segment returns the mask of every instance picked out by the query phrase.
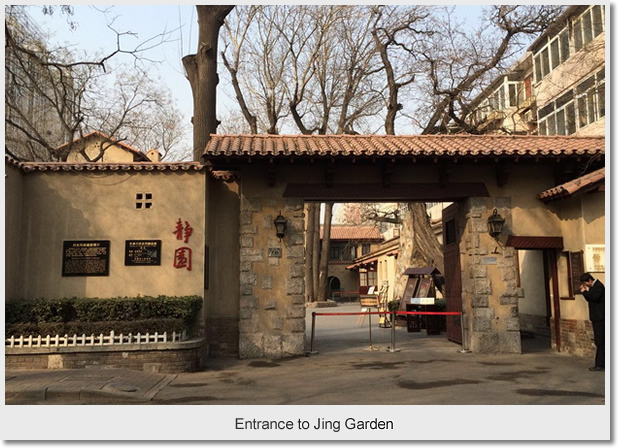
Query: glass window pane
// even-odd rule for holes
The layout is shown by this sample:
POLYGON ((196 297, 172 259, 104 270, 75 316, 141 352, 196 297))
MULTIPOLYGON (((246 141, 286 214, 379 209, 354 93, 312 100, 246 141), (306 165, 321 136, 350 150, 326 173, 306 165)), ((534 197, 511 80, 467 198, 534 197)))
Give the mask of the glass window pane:
POLYGON ((579 20, 574 24, 574 43, 575 51, 579 51, 582 47, 582 22, 583 21, 579 20))
POLYGON ((564 94, 556 100, 556 109, 563 107, 566 104, 573 99, 573 90, 569 90, 564 94))
POLYGON ((576 129, 575 108, 574 103, 570 103, 565 109, 566 115, 566 134, 569 135, 575 133, 576 129))
POLYGON ((538 128, 538 134, 541 135, 547 135, 546 121, 544 120, 540 122, 538 128))
POLYGON ((549 114, 549 113, 553 112, 554 108, 554 102, 550 103, 539 110, 538 115, 539 119, 543 118, 549 114))
POLYGON ((555 126, 556 119, 556 115, 554 114, 550 115, 547 119, 547 135, 555 135, 556 133, 556 124, 555 126))
POLYGON ((595 98, 594 91, 589 91, 586 96, 587 97, 586 102, 587 102, 588 116, 588 123, 593 123, 597 118, 596 119, 595 108, 595 98))
POLYGON ((562 109, 556 113, 556 133, 559 135, 566 135, 566 128, 565 113, 564 109, 562 109))
POLYGON ((580 94, 584 93, 593 87, 594 83, 595 83, 594 76, 591 76, 583 82, 578 85, 577 88, 577 93, 580 94))
POLYGON ((600 84, 597 90, 598 117, 600 118, 605 116, 605 84, 603 83, 601 84, 600 84))
POLYGON ((545 48, 541 53, 541 57, 542 71, 543 77, 548 76, 546 75, 550 73, 549 56, 549 52, 548 48, 545 48))
POLYGON ((517 89, 515 84, 509 84, 508 89, 509 87, 509 102, 508 107, 513 107, 518 105, 519 103, 517 97, 517 89))
POLYGON ((579 126, 580 129, 588 124, 587 114, 586 99, 586 98, 587 97, 583 96, 578 99, 578 105, 577 103, 578 108, 579 126))
POLYGON ((561 62, 565 61, 569 58, 570 54, 569 43, 569 34, 568 30, 566 30, 561 33, 560 38, 561 44, 560 42, 561 56, 561 62))
POLYGON ((590 11, 583 16, 583 21, 584 41, 584 45, 591 41, 593 37, 592 34, 592 26, 591 13, 590 11))
POLYGON ((592 10, 592 20, 593 36, 595 37, 599 35, 603 31, 604 27, 601 10, 601 5, 595 5, 592 10))
POLYGON ((551 52, 551 62, 552 70, 556 69, 560 63, 559 45, 559 41, 558 39, 554 39, 551 44, 550 48, 551 52))
POLYGON ((535 80, 536 83, 538 83, 543 79, 542 75, 540 59, 540 54, 534 57, 535 80))

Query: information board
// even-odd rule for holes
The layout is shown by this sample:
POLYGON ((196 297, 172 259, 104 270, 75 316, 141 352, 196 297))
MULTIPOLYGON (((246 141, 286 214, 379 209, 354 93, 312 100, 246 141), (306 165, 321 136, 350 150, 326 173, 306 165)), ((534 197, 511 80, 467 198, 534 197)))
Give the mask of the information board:
POLYGON ((97 241, 63 241, 63 253, 62 276, 109 276, 109 264, 110 244, 110 240, 101 240, 97 241))
POLYGON ((125 240, 125 266, 161 266, 161 240, 125 240))

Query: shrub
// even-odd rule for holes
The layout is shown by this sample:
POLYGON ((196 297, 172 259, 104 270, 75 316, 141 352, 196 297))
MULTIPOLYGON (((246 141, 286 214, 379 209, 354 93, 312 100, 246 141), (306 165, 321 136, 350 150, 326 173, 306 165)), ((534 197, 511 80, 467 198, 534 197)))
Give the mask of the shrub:
POLYGON ((69 334, 88 334, 109 333, 112 329, 117 333, 145 333, 181 331, 185 330, 190 333, 193 328, 202 305, 202 298, 198 296, 159 296, 153 297, 86 298, 39 299, 31 301, 10 302, 5 305, 6 327, 6 335, 69 334))

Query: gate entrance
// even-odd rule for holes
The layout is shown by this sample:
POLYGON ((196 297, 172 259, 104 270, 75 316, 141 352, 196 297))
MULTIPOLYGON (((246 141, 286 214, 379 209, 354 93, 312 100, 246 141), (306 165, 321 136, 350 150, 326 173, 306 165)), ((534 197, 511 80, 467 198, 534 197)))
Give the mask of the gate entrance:
MULTIPOLYGON (((556 185, 555 181, 574 167, 601 160, 605 146, 604 139, 570 137, 439 135, 407 136, 360 136, 338 135, 284 136, 261 135, 249 136, 213 136, 202 157, 214 173, 233 171, 237 180, 240 210, 239 257, 240 274, 238 319, 239 327, 239 353, 241 357, 275 357, 304 353, 305 315, 304 202, 453 202, 459 204, 453 225, 456 233, 445 223, 444 232, 454 239, 445 245, 447 294, 450 308, 464 311, 464 327, 469 338, 466 348, 478 353, 521 353, 520 321, 518 315, 518 267, 515 247, 505 244, 509 235, 559 235, 564 218, 538 201, 537 195, 556 185), (494 210, 506 220, 503 233, 489 235, 488 220, 494 210), (278 234, 272 221, 280 215, 287 221, 285 231, 278 234)), ((458 341, 457 322, 451 319, 449 338, 458 341)), ((225 282, 226 273, 214 270, 219 282, 225 282)), ((211 254, 216 252, 218 243, 212 240, 211 254)))

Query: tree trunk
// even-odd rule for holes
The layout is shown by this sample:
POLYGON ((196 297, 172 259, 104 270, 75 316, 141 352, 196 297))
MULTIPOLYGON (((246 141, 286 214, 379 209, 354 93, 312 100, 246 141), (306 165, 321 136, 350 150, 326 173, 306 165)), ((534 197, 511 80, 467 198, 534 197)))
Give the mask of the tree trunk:
POLYGON ((187 77, 191 85, 193 97, 193 152, 194 160, 199 160, 209 140, 211 134, 215 133, 219 123, 216 117, 216 90, 218 82, 217 65, 217 51, 219 31, 226 17, 235 6, 211 5, 196 5, 198 20, 198 46, 197 53, 193 55, 188 55, 183 58, 183 63, 187 77))
POLYGON ((428 217, 426 211, 426 207, 424 203, 407 203, 402 211, 402 224, 400 236, 399 253, 397 260, 396 284, 394 288, 394 298, 401 298, 405 289, 406 284, 408 277, 403 275, 404 271, 411 267, 431 266, 436 268, 444 275, 444 263, 442 246, 439 242, 433 231, 428 217))
POLYGON ((305 269, 305 275, 306 293, 305 302, 313 302, 315 297, 314 290, 314 284, 313 280, 314 274, 313 266, 314 248, 314 240, 315 234, 314 230, 315 224, 316 204, 312 203, 307 205, 307 223, 305 235, 306 235, 305 248, 306 252, 305 269))
POLYGON ((328 266, 330 242, 330 233, 332 217, 333 203, 329 202, 325 204, 324 228, 322 241, 322 245, 320 257, 319 280, 317 295, 319 301, 325 301, 329 298, 327 297, 328 281, 328 266))
POLYGON ((313 275, 312 281, 313 285, 313 292, 312 301, 316 301, 319 284, 319 271, 320 249, 320 213, 321 205, 316 202, 315 207, 316 211, 314 216, 314 220, 313 231, 314 232, 312 257, 313 275))

